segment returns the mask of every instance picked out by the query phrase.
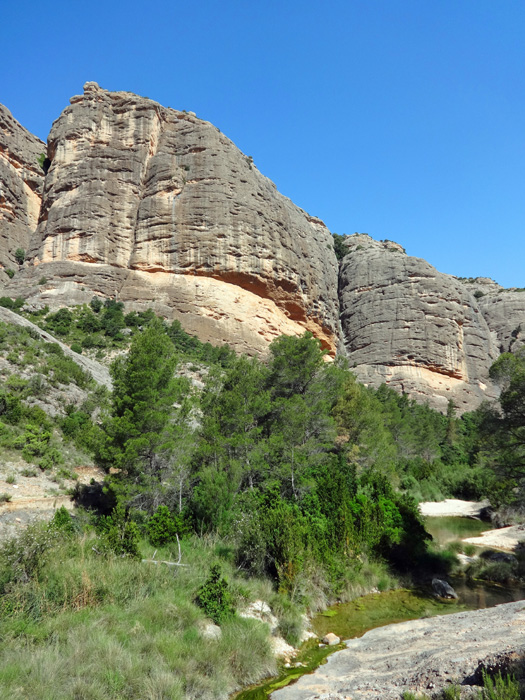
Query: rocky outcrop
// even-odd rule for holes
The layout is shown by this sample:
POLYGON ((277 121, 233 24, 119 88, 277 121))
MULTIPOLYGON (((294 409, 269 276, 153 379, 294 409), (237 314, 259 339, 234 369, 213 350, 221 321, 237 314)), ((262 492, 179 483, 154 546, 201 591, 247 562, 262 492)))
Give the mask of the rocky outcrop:
MULTIPOLYGON (((21 126, 13 117, 7 108, 0 104, 0 269, 18 269, 14 254, 17 248, 27 249, 30 243, 30 238, 37 225, 40 208, 44 173, 37 158, 46 150, 45 144, 21 126)), ((0 276, 3 281, 8 279, 3 272, 0 276)))
POLYGON ((339 290, 343 336, 350 363, 360 381, 376 386, 384 382, 416 399, 425 400, 439 410, 445 410, 449 399, 453 400, 461 412, 475 408, 483 399, 495 397, 497 392, 488 379, 488 369, 499 353, 495 339, 475 299, 456 278, 440 273, 424 260, 406 255, 401 246, 390 241, 377 242, 365 234, 356 234, 347 238, 348 253, 340 265, 339 290))
POLYGON ((133 307, 150 306, 165 316, 179 318, 185 329, 213 342, 228 342, 241 351, 264 350, 270 341, 282 333, 297 335, 309 329, 333 355, 338 342, 337 265, 329 232, 321 221, 310 216, 276 191, 275 185, 259 173, 249 157, 242 154, 216 127, 190 114, 176 111, 130 93, 104 91, 95 83, 86 83, 83 95, 71 98, 71 104, 54 124, 48 140, 48 154, 51 164, 46 179, 38 227, 30 250, 30 265, 12 285, 10 291, 52 306, 89 300, 93 293, 116 297, 133 307))
POLYGON ((451 585, 446 581, 435 577, 432 581, 432 588, 436 596, 441 598, 450 599, 457 599, 458 595, 451 585))
POLYGON ((35 324, 12 311, 6 308, 0 307, 0 321, 8 324, 20 326, 29 329, 33 335, 48 343, 58 344, 66 356, 70 357, 81 369, 90 374, 95 381, 111 390, 112 388, 112 382, 108 368, 100 363, 81 354, 74 352, 71 348, 40 328, 35 324))
POLYGON ((75 97, 53 125, 47 147, 19 125, 5 108, 0 108, 0 274, 4 295, 24 297, 29 308, 88 303, 94 294, 124 301, 129 309, 153 308, 160 316, 179 319, 185 329, 205 341, 231 344, 238 352, 261 353, 280 334, 298 335, 309 329, 332 355, 345 348, 359 381, 375 386, 383 382, 444 412, 451 398, 461 412, 475 408, 482 400, 496 397, 499 391, 489 380, 488 369, 500 352, 517 349, 525 340, 525 292, 505 290, 488 278, 462 279, 441 274, 424 260, 407 256, 400 245, 359 234, 346 238, 348 252, 338 270, 331 235, 322 222, 295 206, 215 127, 190 113, 176 111, 131 93, 103 91, 96 83, 86 83, 83 94, 75 97), (13 260, 17 246, 28 250, 28 261, 20 271, 13 260), (37 156, 47 150, 45 185, 37 156), (12 281, 1 271, 1 266, 18 269, 12 281))
POLYGON ((478 277, 471 279, 461 279, 464 286, 476 297, 478 305, 491 331, 495 332, 499 352, 514 352, 525 343, 525 288, 519 289, 513 288, 505 289, 489 278, 478 277))
POLYGON ((523 633, 525 622, 525 603, 521 601, 497 606, 493 608, 395 624, 369 631, 360 638, 348 640, 346 649, 336 652, 312 674, 304 675, 294 684, 272 693, 271 700, 319 700, 323 698, 342 700, 350 697, 354 700, 399 700, 403 692, 434 692, 458 682, 465 690, 482 683, 481 669, 485 667, 505 668, 511 662, 525 653, 525 639, 523 633))

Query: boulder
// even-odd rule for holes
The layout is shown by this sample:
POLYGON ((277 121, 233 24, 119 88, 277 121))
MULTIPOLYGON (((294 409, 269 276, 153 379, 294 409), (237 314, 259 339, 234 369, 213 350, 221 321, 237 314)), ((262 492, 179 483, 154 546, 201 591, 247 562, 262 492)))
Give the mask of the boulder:
POLYGON ((340 644, 341 641, 339 637, 333 633, 330 632, 325 635, 322 640, 322 643, 329 646, 334 646, 340 644))
POLYGON ((276 637, 274 636, 270 638, 270 643, 274 656, 284 659, 288 661, 292 658, 297 655, 297 649, 296 649, 285 641, 282 637, 276 637))
POLYGON ((222 636, 222 632, 221 628, 217 625, 211 622, 207 622, 201 626, 201 636, 205 639, 219 641, 222 636))
POLYGON ((449 599, 458 599, 458 595, 450 584, 446 581, 435 577, 432 581, 432 587, 437 597, 449 599))
POLYGON ((485 561, 493 562, 497 562, 514 565, 517 565, 518 561, 516 557, 512 554, 500 551, 486 551, 488 552, 483 552, 482 557, 485 561))
POLYGON ((272 634, 276 634, 278 629, 279 624, 277 618, 274 616, 270 607, 265 601, 257 600, 248 605, 246 608, 238 613, 240 617, 255 619, 260 621, 269 625, 272 634))

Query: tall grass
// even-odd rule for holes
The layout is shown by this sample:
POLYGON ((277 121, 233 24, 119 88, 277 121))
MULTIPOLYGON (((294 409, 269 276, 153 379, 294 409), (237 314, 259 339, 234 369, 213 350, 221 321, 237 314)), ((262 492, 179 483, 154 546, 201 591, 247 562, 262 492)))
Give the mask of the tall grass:
MULTIPOLYGON (((216 556, 216 543, 191 539, 183 544, 183 567, 169 567, 120 558, 103 558, 96 553, 96 539, 94 534, 63 539, 42 553, 41 565, 29 575, 9 581, 4 558, 0 578, 4 583, 0 638, 0 697, 18 698, 104 700, 112 698, 146 699, 223 699, 236 689, 275 672, 275 662, 270 649, 268 628, 256 621, 236 617, 222 625, 222 638, 216 641, 205 638, 202 633, 205 622, 203 612, 192 602, 196 591, 208 575, 210 563, 216 556)), ((234 573, 223 560, 222 565, 234 582, 238 597, 251 598, 261 586, 234 579, 234 573)), ((169 546, 157 552, 157 558, 173 559, 175 552, 169 546)), ((145 557, 152 554, 143 542, 145 557)))

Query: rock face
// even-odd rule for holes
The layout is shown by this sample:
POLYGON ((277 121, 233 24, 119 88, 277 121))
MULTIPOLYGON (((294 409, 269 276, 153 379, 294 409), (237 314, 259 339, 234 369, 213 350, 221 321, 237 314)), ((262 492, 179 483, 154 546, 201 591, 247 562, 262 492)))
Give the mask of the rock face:
POLYGON ((462 280, 464 285, 477 299, 478 305, 490 328, 496 335, 499 352, 506 352, 515 351, 525 343, 525 289, 505 289, 491 279, 479 277, 474 279, 462 280))
POLYGON ((400 246, 389 241, 381 242, 375 241, 365 234, 356 234, 347 238, 348 253, 340 265, 339 290, 343 336, 350 363, 360 381, 376 386, 384 382, 414 398, 427 401, 438 410, 445 410, 449 399, 453 399, 460 412, 474 408, 485 398, 495 397, 498 393, 488 380, 488 369, 499 353, 496 340, 474 298, 456 278, 440 273, 424 260, 406 255, 400 246))
POLYGON ((481 684, 481 667, 504 667, 512 660, 525 652, 523 629, 525 622, 525 603, 521 601, 486 609, 396 624, 372 630, 361 637, 346 642, 347 648, 330 656, 326 664, 320 667, 312 674, 302 676, 296 683, 271 694, 272 700, 320 700, 327 697, 333 700, 399 700, 404 691, 417 692, 435 692, 455 682, 466 688, 481 684))
POLYGON ((333 355, 338 341, 337 266, 330 233, 320 220, 310 217, 281 194, 218 129, 192 115, 176 111, 130 93, 104 91, 95 83, 86 83, 83 95, 74 97, 50 130, 47 154, 51 162, 45 184, 39 222, 30 251, 30 263, 11 289, 54 306, 74 302, 88 301, 95 292, 138 306, 150 306, 165 316, 179 318, 185 329, 213 342, 229 342, 240 351, 264 350, 272 339, 283 333, 297 335, 309 329, 333 355), (40 289, 35 283, 44 276, 48 282, 40 289))
POLYGON ((345 349, 359 381, 375 386, 383 382, 444 412, 451 398, 461 412, 475 408, 484 399, 496 398, 499 389, 490 383, 488 369, 500 352, 517 349, 525 340, 525 292, 503 289, 491 280, 480 278, 466 280, 442 274, 422 259, 407 256, 400 245, 359 234, 346 238, 348 252, 338 268, 331 235, 322 222, 295 206, 218 129, 191 113, 179 112, 127 92, 107 92, 94 83, 86 83, 83 95, 75 96, 53 126, 46 146, 17 123, 6 109, 0 106, 0 281, 5 295, 25 297, 29 307, 56 307, 89 302, 94 294, 114 298, 137 310, 149 307, 168 319, 177 318, 187 331, 215 344, 229 342, 238 352, 261 353, 280 334, 299 335, 309 329, 332 355, 345 349), (18 246, 28 251, 28 261, 19 271, 13 255, 18 246), (37 158, 45 150, 49 167, 45 179, 37 158), (11 281, 2 270, 2 265, 18 271, 11 281))
MULTIPOLYGON (((0 267, 4 269, 18 269, 14 254, 17 248, 27 249, 30 243, 30 238, 37 225, 40 208, 44 173, 38 161, 39 156, 46 151, 45 144, 21 126, 13 117, 7 108, 0 104, 0 267)), ((8 279, 3 272, 0 277, 4 281, 8 279)))

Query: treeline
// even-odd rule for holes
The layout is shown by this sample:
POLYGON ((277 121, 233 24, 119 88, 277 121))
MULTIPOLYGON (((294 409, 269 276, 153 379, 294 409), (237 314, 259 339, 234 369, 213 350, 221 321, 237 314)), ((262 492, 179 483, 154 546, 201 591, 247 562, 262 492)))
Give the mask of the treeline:
MULTIPOLYGON (((165 506, 177 523, 177 532, 216 533, 231 544, 237 566, 247 572, 271 577, 283 590, 293 590, 299 579, 321 572, 331 593, 340 587, 365 558, 385 560, 399 567, 409 567, 425 550, 426 536, 418 515, 416 501, 455 497, 475 500, 489 495, 497 503, 517 497, 523 462, 523 381, 525 359, 520 354, 501 357, 492 369, 493 377, 505 385, 500 405, 458 417, 451 402, 445 416, 384 386, 376 390, 360 385, 342 360, 326 362, 318 342, 308 333, 301 337, 282 337, 273 342, 267 359, 237 357, 228 346, 214 348, 185 333, 179 322, 164 323, 150 311, 124 313, 122 303, 94 299, 90 306, 40 315, 41 323, 73 345, 95 333, 110 332, 114 342, 127 342, 128 352, 119 355, 111 367, 114 388, 110 397, 67 406, 64 415, 35 427, 24 399, 45 389, 46 382, 90 382, 54 345, 33 349, 28 335, 25 355, 11 351, 5 356, 26 365, 37 356, 38 380, 12 378, 4 385, 0 403, 0 438, 5 446, 28 445, 22 455, 46 468, 60 463, 53 423, 66 441, 91 454, 108 475, 102 492, 77 493, 78 499, 108 517, 118 504, 142 531, 159 506, 165 506), (196 370, 205 387, 196 389, 189 379, 196 370)), ((6 325, 0 343, 10 343, 6 325)))
POLYGON ((308 333, 299 338, 283 336, 272 343, 267 361, 227 354, 227 362, 210 364, 203 392, 192 391, 188 379, 175 376, 179 348, 186 343, 184 331, 153 318, 145 330, 134 338, 128 354, 112 364, 114 389, 109 410, 98 426, 93 426, 91 440, 97 463, 106 468, 105 508, 124 502, 129 517, 141 524, 161 505, 166 506, 188 529, 198 533, 217 533, 233 546, 236 565, 248 572, 271 577, 284 590, 294 590, 300 580, 317 570, 325 578, 327 587, 336 591, 364 557, 379 558, 404 568, 412 564, 425 550, 427 536, 419 518, 416 499, 448 497, 480 498, 490 490, 494 476, 485 465, 480 439, 481 414, 458 418, 451 403, 445 416, 383 386, 376 391, 360 385, 342 361, 326 363, 318 342, 308 333))

